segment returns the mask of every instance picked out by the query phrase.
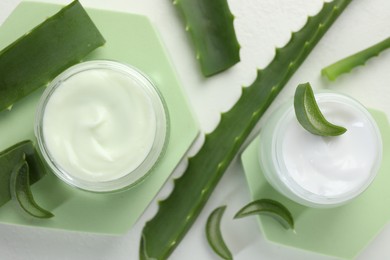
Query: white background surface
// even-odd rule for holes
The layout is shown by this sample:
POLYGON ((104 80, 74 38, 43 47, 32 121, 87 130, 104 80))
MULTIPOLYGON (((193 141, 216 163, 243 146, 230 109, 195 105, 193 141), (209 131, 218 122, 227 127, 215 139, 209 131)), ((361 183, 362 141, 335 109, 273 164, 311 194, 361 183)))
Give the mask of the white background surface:
MULTIPOLYGON (((307 15, 318 13, 323 0, 229 0, 230 9, 236 17, 235 26, 238 39, 242 47, 240 52, 241 62, 228 71, 208 79, 202 78, 189 38, 185 33, 183 23, 169 0, 81 0, 83 6, 143 14, 149 17, 157 28, 167 48, 182 84, 201 126, 203 132, 210 132, 218 122, 220 113, 230 108, 240 94, 241 86, 249 86, 256 76, 256 69, 264 67, 273 58, 275 46, 282 46, 288 41, 291 31, 296 31, 305 23, 307 15)), ((390 51, 384 52, 377 58, 371 59, 367 64, 340 78, 334 83, 330 83, 320 77, 321 68, 347 55, 360 50, 390 36, 390 0, 354 0, 321 41, 282 92, 262 120, 281 102, 292 95, 298 83, 310 81, 314 88, 328 88, 347 93, 361 101, 366 106, 379 109, 390 115, 390 51)), ((207 216, 214 208, 223 204, 229 205, 222 226, 225 239, 236 259, 248 260, 253 259, 311 259, 316 260, 329 258, 268 243, 260 233, 255 218, 249 218, 234 222, 229 220, 234 212, 250 201, 250 195, 240 161, 236 160, 224 176, 195 224, 170 258, 175 260, 192 259, 219 259, 208 247, 204 234, 204 227, 207 216)), ((117 237, 4 225, 0 225, 0 259, 113 259, 138 259, 138 248, 141 230, 146 220, 152 217, 156 209, 156 201, 153 202, 138 222, 126 235, 117 237)), ((369 246, 357 258, 375 260, 390 259, 390 226, 387 226, 369 246)), ((1 24, 21 0, 0 0, 0 24, 1 24)), ((169 181, 158 196, 159 200, 169 194, 173 182, 169 181)), ((71 1, 59 0, 44 0, 48 2, 67 4, 71 1)), ((384 197, 384 206, 388 206, 388 200, 384 197)))

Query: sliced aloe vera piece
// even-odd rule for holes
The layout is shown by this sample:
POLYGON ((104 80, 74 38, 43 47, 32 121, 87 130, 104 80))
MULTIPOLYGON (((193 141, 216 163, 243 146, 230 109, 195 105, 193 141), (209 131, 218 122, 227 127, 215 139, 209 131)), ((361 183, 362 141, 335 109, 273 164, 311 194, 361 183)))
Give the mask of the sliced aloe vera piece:
POLYGON ((38 88, 45 85, 58 74, 68 67, 78 62, 87 54, 99 46, 103 45, 105 41, 100 33, 78 1, 75 1, 70 4, 23 36, 5 48, 0 53, 0 111, 12 106, 14 102, 29 94, 38 88))
POLYGON ((390 48, 390 37, 372 46, 354 54, 332 64, 322 69, 321 74, 327 78, 332 81, 342 74, 350 72, 354 68, 365 64, 367 60, 375 56, 377 56, 383 51, 390 48))
POLYGON ((226 209, 226 206, 222 206, 217 208, 209 215, 209 216, 207 220, 206 227, 206 236, 209 243, 209 244, 216 254, 217 254, 224 259, 233 259, 233 257, 223 238, 220 227, 221 221, 222 218, 226 209))
POLYGON ((280 223, 284 228, 289 229, 294 229, 294 220, 289 210, 282 204, 274 200, 268 199, 261 199, 252 202, 246 205, 236 213, 234 217, 235 219, 249 216, 254 215, 269 215, 280 223))
POLYGON ((341 126, 335 125, 326 120, 326 119, 320 110, 317 103, 312 89, 310 83, 305 83, 299 85, 296 90, 294 97, 294 106, 295 112, 297 119, 302 126, 304 128, 311 133, 316 135, 325 136, 337 136, 346 133, 347 129, 341 126))
POLYGON ((189 160, 188 166, 182 177, 176 180, 174 188, 168 198, 163 201, 159 202, 160 206, 156 215, 145 224, 139 253, 158 259, 166 259, 179 243, 191 226, 201 211, 221 177, 253 128, 277 95, 327 30, 352 0, 336 0, 325 3, 321 11, 315 16, 309 18, 305 26, 299 31, 292 34, 291 39, 285 47, 277 49, 275 57, 265 69, 259 70, 256 80, 251 86, 244 88, 240 98, 230 111, 222 114, 220 122, 212 133, 206 136, 203 145, 197 154, 189 160))
POLYGON ((29 179, 30 184, 34 183, 40 179, 45 175, 45 169, 31 141, 27 140, 28 141, 23 141, 12 146, 1 152, 0 153, 0 207, 11 199, 10 186, 10 180, 11 174, 16 164, 18 164, 23 155, 24 155, 27 162, 30 170, 29 179))
POLYGON ((12 172, 9 185, 10 187, 11 197, 15 199, 22 210, 23 210, 28 214, 35 217, 40 218, 50 218, 54 216, 52 213, 44 209, 35 202, 34 198, 30 189, 29 166, 24 157, 15 166, 12 172))
POLYGON ((189 34, 196 50, 196 59, 199 61, 203 75, 207 77, 213 75, 229 68, 240 61, 239 52, 240 47, 237 40, 233 24, 234 17, 230 12, 227 0, 176 0, 172 1, 182 15, 185 21, 186 26, 186 30, 189 34))

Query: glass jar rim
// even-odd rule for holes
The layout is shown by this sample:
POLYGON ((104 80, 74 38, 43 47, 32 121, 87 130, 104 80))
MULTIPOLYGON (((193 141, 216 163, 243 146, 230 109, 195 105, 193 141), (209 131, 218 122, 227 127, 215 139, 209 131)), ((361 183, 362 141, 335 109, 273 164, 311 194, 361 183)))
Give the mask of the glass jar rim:
POLYGON ((93 60, 91 61, 81 62, 66 69, 51 81, 41 97, 37 108, 34 128, 39 149, 44 159, 54 174, 66 183, 72 186, 83 190, 95 192, 108 192, 117 191, 129 188, 144 180, 164 154, 169 137, 169 116, 167 107, 164 98, 159 90, 150 78, 137 68, 128 64, 110 60, 93 60), (142 162, 132 171, 119 178, 105 181, 91 181, 76 177, 69 173, 60 166, 50 152, 45 142, 43 131, 43 122, 46 106, 52 94, 67 80, 73 76, 85 71, 99 69, 111 70, 118 72, 136 82, 138 87, 150 98, 155 116, 156 125, 155 134, 152 146, 149 152, 142 162))

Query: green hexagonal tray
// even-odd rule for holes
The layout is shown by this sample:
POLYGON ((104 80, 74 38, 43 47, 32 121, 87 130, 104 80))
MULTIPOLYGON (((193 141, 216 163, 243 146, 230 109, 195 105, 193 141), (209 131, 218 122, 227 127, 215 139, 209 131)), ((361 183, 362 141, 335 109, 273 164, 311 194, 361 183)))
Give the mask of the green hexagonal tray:
MULTIPOLYGON (((32 187, 34 196, 41 205, 54 213, 55 217, 48 220, 44 220, 27 218, 16 210, 13 202, 9 202, 0 208, 0 222, 3 223, 55 228, 69 230, 98 233, 117 234, 125 233, 137 220, 160 189, 198 135, 199 129, 187 102, 165 50, 154 28, 146 17, 138 15, 100 10, 87 9, 88 13, 107 41, 105 46, 96 50, 88 56, 86 60, 97 59, 111 59, 129 63, 145 72, 155 83, 164 97, 168 108, 170 120, 170 139, 164 156, 146 179, 132 189, 121 192, 109 194, 101 194, 91 193, 72 188, 63 183, 50 173, 32 187)), ((0 113, 0 151, 23 139, 35 139, 33 133, 33 125, 36 104, 43 90, 41 89, 14 105, 11 111, 0 113)), ((52 15, 62 8, 58 5, 30 2, 22 2, 0 28, 0 50, 40 23, 47 17, 52 15)))
POLYGON ((253 200, 263 198, 271 198, 283 203, 291 212, 295 221, 295 232, 287 231, 270 218, 263 216, 259 217, 260 228, 266 239, 273 242, 325 255, 347 259, 354 259, 359 253, 380 231, 390 219, 390 208, 386 203, 390 197, 390 127, 385 114, 378 111, 370 110, 380 128, 383 140, 383 159, 380 171, 371 186, 361 195, 352 202, 340 207, 329 209, 319 209, 309 208, 298 204, 282 196, 267 183, 260 169, 258 158, 258 149, 259 137, 254 140, 246 149, 242 155, 244 169, 253 200))

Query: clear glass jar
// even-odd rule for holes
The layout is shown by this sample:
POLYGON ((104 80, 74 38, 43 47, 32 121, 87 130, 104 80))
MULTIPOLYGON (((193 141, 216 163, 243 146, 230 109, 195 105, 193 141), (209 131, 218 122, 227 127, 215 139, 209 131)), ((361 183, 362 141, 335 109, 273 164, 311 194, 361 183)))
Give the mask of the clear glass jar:
POLYGON ((168 140, 169 130, 169 118, 163 97, 150 79, 143 73, 132 66, 114 61, 104 60, 96 60, 76 64, 57 76, 49 85, 41 97, 37 110, 35 122, 35 132, 39 149, 44 159, 50 168, 61 180, 70 185, 84 190, 96 192, 109 192, 131 187, 144 179, 164 152, 168 140))
POLYGON ((382 157, 382 142, 380 133, 375 121, 365 107, 355 100, 345 95, 328 92, 315 94, 318 105, 328 121, 347 128, 347 132, 342 135, 334 137, 324 137, 311 134, 300 125, 296 118, 292 100, 284 104, 272 114, 260 132, 259 155, 259 161, 261 169, 269 183, 279 192, 294 201, 303 205, 313 207, 332 207, 344 204, 361 194, 370 184, 375 177, 379 169, 382 157))

